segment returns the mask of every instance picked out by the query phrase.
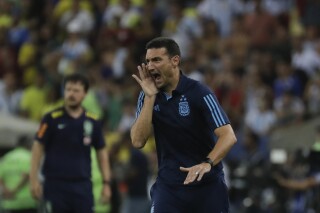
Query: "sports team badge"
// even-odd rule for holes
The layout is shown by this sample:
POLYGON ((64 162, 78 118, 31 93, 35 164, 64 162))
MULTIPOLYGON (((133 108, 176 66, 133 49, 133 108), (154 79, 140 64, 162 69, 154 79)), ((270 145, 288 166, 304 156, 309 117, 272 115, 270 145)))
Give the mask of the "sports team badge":
POLYGON ((92 142, 91 137, 93 130, 93 125, 91 121, 87 120, 85 120, 83 124, 84 131, 84 135, 83 144, 86 145, 90 145, 91 143, 92 142))
POLYGON ((182 116, 188 116, 190 114, 190 110, 189 105, 187 101, 187 99, 183 94, 180 99, 179 106, 179 114, 182 116))

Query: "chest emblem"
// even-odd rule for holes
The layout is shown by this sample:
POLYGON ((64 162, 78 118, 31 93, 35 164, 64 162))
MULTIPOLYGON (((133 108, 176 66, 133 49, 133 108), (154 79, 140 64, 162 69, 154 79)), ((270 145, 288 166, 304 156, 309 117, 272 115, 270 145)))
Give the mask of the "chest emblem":
POLYGON ((91 121, 87 120, 85 120, 83 124, 84 130, 84 137, 83 141, 84 145, 90 145, 91 143, 91 137, 93 130, 93 125, 91 121))
POLYGON ((67 126, 65 124, 61 123, 62 124, 58 124, 57 128, 58 126, 58 130, 59 128, 60 130, 65 128, 67 126))
POLYGON ((179 114, 182 116, 188 116, 190 114, 190 110, 189 105, 187 99, 183 94, 180 99, 179 106, 179 114))

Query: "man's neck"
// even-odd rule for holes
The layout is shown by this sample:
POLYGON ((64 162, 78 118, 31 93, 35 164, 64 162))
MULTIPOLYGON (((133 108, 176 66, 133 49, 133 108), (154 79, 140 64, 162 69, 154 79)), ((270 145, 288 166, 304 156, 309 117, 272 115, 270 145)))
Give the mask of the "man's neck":
POLYGON ((70 116, 74 118, 77 118, 81 116, 84 110, 81 106, 77 107, 78 108, 73 108, 66 106, 65 105, 65 109, 70 116))

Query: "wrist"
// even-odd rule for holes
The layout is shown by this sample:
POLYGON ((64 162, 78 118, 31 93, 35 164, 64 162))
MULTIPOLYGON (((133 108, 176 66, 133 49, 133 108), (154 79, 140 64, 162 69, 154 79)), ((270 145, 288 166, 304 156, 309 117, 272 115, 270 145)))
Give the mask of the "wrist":
POLYGON ((111 181, 107 180, 104 180, 102 181, 103 185, 111 185, 111 181))
POLYGON ((212 169, 214 167, 214 163, 212 159, 211 161, 211 158, 207 157, 208 158, 204 158, 206 159, 202 162, 204 163, 208 163, 212 169))
POLYGON ((153 104, 154 103, 156 98, 156 94, 152 94, 150 95, 145 95, 144 102, 153 104))

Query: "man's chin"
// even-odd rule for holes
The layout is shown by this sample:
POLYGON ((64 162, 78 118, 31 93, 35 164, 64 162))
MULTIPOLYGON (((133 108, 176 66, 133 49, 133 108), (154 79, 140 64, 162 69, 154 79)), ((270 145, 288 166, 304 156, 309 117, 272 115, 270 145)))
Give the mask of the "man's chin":
POLYGON ((78 109, 78 108, 82 106, 78 104, 66 104, 66 107, 72 110, 78 109))
POLYGON ((162 90, 164 87, 164 85, 163 84, 159 82, 160 83, 156 83, 155 85, 158 90, 162 90))

